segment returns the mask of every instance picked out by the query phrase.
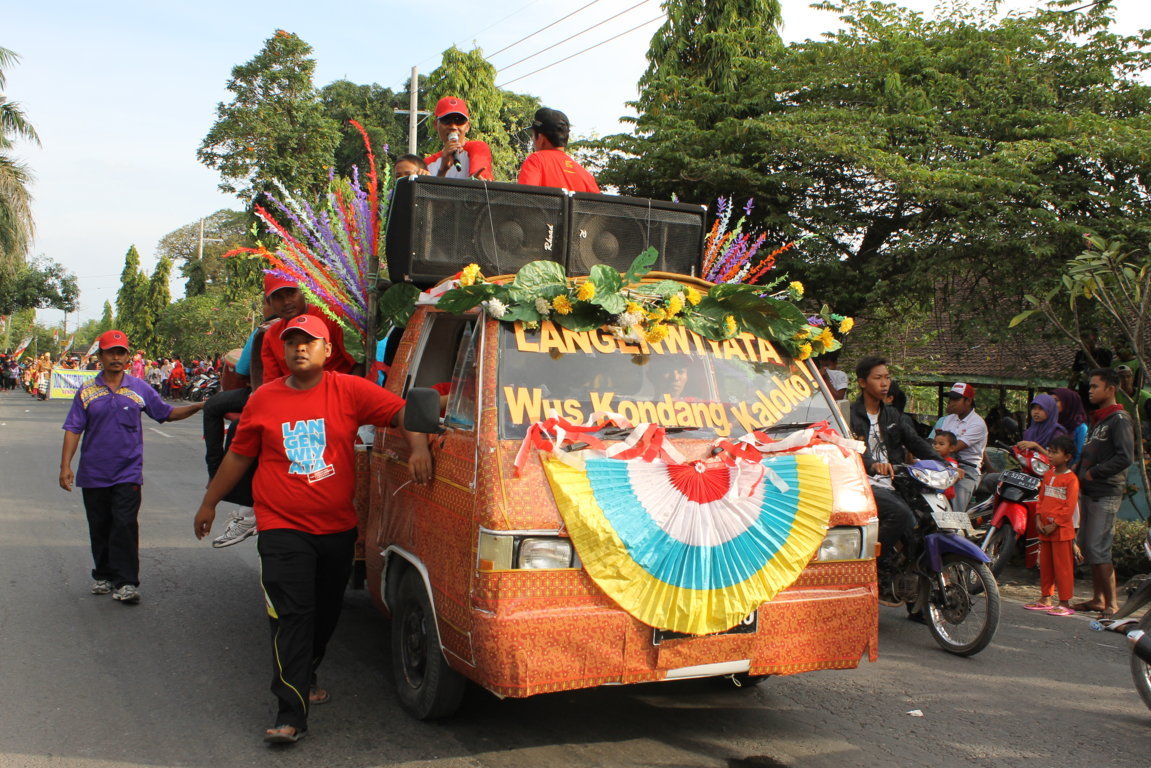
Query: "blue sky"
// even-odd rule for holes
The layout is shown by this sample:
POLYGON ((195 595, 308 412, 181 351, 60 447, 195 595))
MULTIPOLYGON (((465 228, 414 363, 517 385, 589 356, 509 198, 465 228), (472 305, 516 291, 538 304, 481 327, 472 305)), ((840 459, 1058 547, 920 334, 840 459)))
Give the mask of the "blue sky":
MULTIPOLYGON (((94 3, 58 0, 38 3, 14 3, 3 12, 0 45, 18 53, 22 62, 8 72, 7 97, 20 103, 41 137, 43 147, 22 146, 17 154, 33 168, 37 236, 34 251, 67 265, 80 279, 81 320, 99 315, 105 299, 114 300, 125 251, 135 243, 148 271, 155 262, 153 251, 162 235, 224 207, 239 208, 236 199, 217 190, 218 176, 196 161, 196 148, 214 121, 216 104, 228 97, 225 85, 232 67, 253 57, 277 28, 294 32, 314 47, 317 86, 342 78, 399 89, 414 64, 428 73, 451 44, 493 52, 588 4, 592 0, 498 0, 481 3, 446 0, 431 4, 352 0, 336 4, 285 2, 267 5, 213 0, 94 3)), ((569 114, 576 134, 614 133, 645 67, 644 54, 660 13, 659 0, 608 0, 597 0, 590 7, 491 60, 500 68, 537 51, 547 51, 520 66, 500 70, 499 84, 642 24, 640 28, 590 52, 509 85, 511 89, 532 94, 569 114), (623 11, 622 15, 565 44, 559 41, 623 11)), ((783 0, 786 39, 817 37, 835 25, 835 15, 809 8, 809 0, 783 0)), ((1137 7, 1146 0, 1118 0, 1119 22, 1129 32, 1138 24, 1137 7)), ((924 11, 934 6, 931 0, 908 0, 904 4, 924 11)), ((41 322, 59 322, 62 313, 42 310, 41 322)), ((182 297, 182 281, 173 283, 173 297, 182 297)))

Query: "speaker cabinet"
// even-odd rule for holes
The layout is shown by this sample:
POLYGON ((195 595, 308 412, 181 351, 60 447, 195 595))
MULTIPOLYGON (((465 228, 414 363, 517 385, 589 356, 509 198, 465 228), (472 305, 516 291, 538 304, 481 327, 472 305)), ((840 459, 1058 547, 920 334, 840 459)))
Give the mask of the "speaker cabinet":
POLYGON ((659 254, 654 270, 690 275, 698 274, 704 239, 706 210, 703 206, 634 198, 575 192, 569 203, 569 229, 566 264, 570 274, 586 274, 594 264, 606 264, 622 272, 627 270, 636 256, 650 246, 656 248, 659 254))
POLYGON ((564 257, 567 197, 561 189, 471 180, 419 176, 397 180, 386 235, 386 251, 390 278, 394 282, 409 280, 422 287, 427 287, 473 263, 478 264, 485 275, 512 274, 528 262, 544 259, 562 262, 564 257))

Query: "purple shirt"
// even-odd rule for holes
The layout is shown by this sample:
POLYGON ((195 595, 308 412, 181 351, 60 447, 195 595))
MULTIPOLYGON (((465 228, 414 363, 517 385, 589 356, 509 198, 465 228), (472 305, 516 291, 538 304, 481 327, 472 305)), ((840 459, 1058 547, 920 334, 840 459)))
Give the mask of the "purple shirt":
POLYGON ((164 422, 174 410, 147 383, 126 373, 120 387, 115 393, 106 385, 101 372, 89 383, 78 391, 63 426, 66 431, 83 435, 76 485, 80 487, 106 487, 119 484, 143 484, 143 440, 141 410, 158 422, 164 422))

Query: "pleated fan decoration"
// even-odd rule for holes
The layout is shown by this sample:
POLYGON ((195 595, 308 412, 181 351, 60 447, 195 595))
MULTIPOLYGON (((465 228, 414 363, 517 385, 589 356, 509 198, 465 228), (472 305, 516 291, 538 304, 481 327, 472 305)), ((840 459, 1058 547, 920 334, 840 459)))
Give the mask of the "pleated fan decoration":
POLYGON ((759 461, 674 463, 589 456, 582 467, 547 458, 543 464, 562 517, 585 569, 603 591, 630 614, 649 626, 697 635, 720 632, 735 626, 757 607, 794 583, 823 540, 832 508, 832 492, 828 465, 816 455, 795 454, 766 457, 759 461))

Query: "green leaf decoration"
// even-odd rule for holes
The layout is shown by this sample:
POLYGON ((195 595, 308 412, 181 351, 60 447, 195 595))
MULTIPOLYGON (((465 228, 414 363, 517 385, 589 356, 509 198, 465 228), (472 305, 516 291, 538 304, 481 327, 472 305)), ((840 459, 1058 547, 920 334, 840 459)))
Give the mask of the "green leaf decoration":
POLYGON ((614 315, 622 313, 626 307, 626 299, 619 293, 623 286, 623 279, 618 271, 606 265, 598 264, 592 267, 589 274, 588 281, 594 285, 596 290, 595 296, 591 299, 591 303, 599 306, 605 311, 614 315))
POLYGON ((658 251, 653 247, 649 247, 639 254, 633 261, 624 278, 624 283, 630 285, 638 282, 647 274, 658 259, 658 251))
POLYGON ((508 295, 516 302, 533 302, 536 297, 551 299, 567 290, 567 279, 563 267, 556 262, 541 260, 527 263, 517 272, 508 295))
POLYGON ((489 283, 481 283, 470 286, 453 289, 448 291, 441 296, 437 304, 438 307, 446 311, 458 314, 465 312, 477 306, 483 301, 491 297, 495 294, 497 286, 489 283))
POLYGON ((565 315, 554 312, 550 317, 556 324, 573 331, 588 331, 596 329, 604 325, 603 317, 598 307, 591 302, 581 302, 574 305, 572 313, 565 315))
POLYGON ((415 307, 420 291, 414 284, 401 282, 393 284, 379 297, 378 313, 381 320, 381 331, 389 325, 400 327, 406 326, 415 307))
POLYGON ((718 341, 726 338, 726 333, 721 319, 717 320, 704 314, 695 314, 684 317, 683 321, 683 325, 703 337, 714 341, 718 341))

